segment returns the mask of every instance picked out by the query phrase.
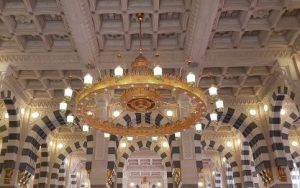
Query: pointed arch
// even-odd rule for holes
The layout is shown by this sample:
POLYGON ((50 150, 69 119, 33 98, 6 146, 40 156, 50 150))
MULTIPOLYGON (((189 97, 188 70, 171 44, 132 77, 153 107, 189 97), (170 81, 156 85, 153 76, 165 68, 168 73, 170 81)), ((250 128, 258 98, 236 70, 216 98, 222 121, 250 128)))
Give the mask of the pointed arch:
POLYGON ((125 163, 128 158, 134 151, 138 151, 140 148, 145 147, 149 148, 151 151, 155 151, 161 157, 164 164, 167 170, 167 176, 168 188, 173 188, 173 181, 172 170, 171 166, 170 155, 166 152, 158 145, 155 143, 151 141, 145 140, 141 140, 131 144, 124 152, 119 155, 119 162, 117 168, 117 188, 122 188, 123 180, 122 182, 123 174, 123 169, 125 165, 125 163))
POLYGON ((50 187, 55 187, 55 185, 57 185, 58 180, 59 170, 65 159, 68 155, 74 151, 78 150, 78 149, 82 148, 85 150, 86 150, 87 142, 85 141, 78 141, 71 144, 69 145, 62 150, 60 154, 58 154, 54 164, 52 168, 51 178, 50 183, 50 187))
POLYGON ((0 98, 3 100, 6 107, 7 112, 9 116, 9 120, 8 127, 4 126, 1 126, 0 131, 5 133, 2 139, 3 143, 0 159, 3 163, 0 163, 0 170, 1 172, 3 168, 14 169, 15 169, 17 161, 17 156, 19 151, 20 141, 20 112, 18 106, 18 101, 15 95, 9 90, 4 90, 0 92, 0 98))
POLYGON ((212 140, 203 140, 199 143, 201 143, 201 147, 204 148, 208 147, 220 152, 226 159, 229 163, 231 167, 233 172, 233 176, 235 183, 236 188, 242 188, 240 172, 239 171, 238 165, 234 157, 230 151, 225 148, 222 144, 212 140))
MULTIPOLYGON (((249 117, 245 114, 235 109, 231 108, 226 108, 222 113, 218 113, 218 122, 225 123, 231 125, 236 129, 241 132, 243 136, 247 141, 250 145, 252 152, 255 168, 257 172, 262 172, 263 170, 271 168, 271 162, 270 164, 269 154, 265 138, 261 129, 253 120, 253 119, 249 117)), ((201 139, 201 134, 195 132, 194 140, 196 155, 196 162, 197 168, 201 166, 201 145, 198 143, 201 139)), ((208 113, 202 121, 201 120, 202 126, 202 130, 208 128, 211 124, 211 119, 208 113)))
MULTIPOLYGON (((49 134, 54 130, 59 127, 66 124, 66 118, 65 114, 61 114, 58 110, 47 114, 38 121, 33 124, 31 129, 28 133, 27 137, 26 137, 22 152, 21 157, 19 170, 26 171, 27 171, 31 174, 34 175, 35 168, 35 164, 38 156, 36 154, 39 149, 41 145, 46 139, 49 134)), ((92 145, 93 140, 93 136, 89 135, 87 135, 87 139, 89 143, 89 147, 87 151, 89 157, 87 163, 89 172, 91 169, 92 164, 91 161, 91 156, 93 152, 92 145)), ((78 118, 76 117, 74 121, 75 125, 81 128, 80 122, 78 118)))
POLYGON ((275 164, 277 167, 281 166, 288 166, 291 170, 293 167, 293 163, 290 157, 290 148, 288 142, 288 133, 291 126, 299 117, 299 106, 295 103, 296 97, 295 92, 290 89, 289 87, 285 86, 278 86, 275 90, 272 95, 271 102, 271 110, 269 118, 270 130, 270 135, 272 142, 272 151, 275 157, 275 164), (281 122, 281 117, 280 112, 282 108, 282 103, 286 97, 289 97, 295 104, 297 111, 289 114, 287 119, 283 122, 281 122))

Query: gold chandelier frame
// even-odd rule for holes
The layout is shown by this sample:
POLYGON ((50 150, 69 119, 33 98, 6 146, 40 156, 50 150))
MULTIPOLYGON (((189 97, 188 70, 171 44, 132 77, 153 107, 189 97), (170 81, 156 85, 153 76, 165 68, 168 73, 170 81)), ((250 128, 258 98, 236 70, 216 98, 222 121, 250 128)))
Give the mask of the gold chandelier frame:
POLYGON ((76 99, 78 117, 83 120, 92 127, 111 134, 123 136, 156 136, 170 134, 187 129, 195 125, 196 122, 201 120, 205 115, 207 111, 207 99, 204 92, 196 87, 192 86, 176 76, 164 75, 158 79, 153 74, 144 72, 135 72, 124 75, 121 79, 116 77, 111 77, 105 78, 93 84, 90 88, 86 88, 79 92, 76 99), (155 127, 156 126, 148 127, 120 127, 113 124, 113 122, 105 121, 98 118, 94 113, 90 113, 88 105, 89 99, 93 98, 96 95, 111 90, 119 88, 128 89, 128 88, 146 88, 157 89, 162 88, 168 90, 176 90, 176 92, 182 93, 188 96, 194 100, 195 107, 188 117, 184 118, 175 122, 170 122, 170 125, 155 127))

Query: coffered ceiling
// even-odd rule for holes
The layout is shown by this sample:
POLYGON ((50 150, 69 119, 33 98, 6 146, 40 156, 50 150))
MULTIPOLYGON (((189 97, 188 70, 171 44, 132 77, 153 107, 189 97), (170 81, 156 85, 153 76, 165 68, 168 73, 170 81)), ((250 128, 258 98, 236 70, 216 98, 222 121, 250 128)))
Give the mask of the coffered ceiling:
MULTIPOLYGON (((179 75, 181 66, 186 71, 186 62, 188 58, 195 62, 192 69, 199 75, 198 84, 200 88, 206 89, 213 83, 219 87, 220 94, 223 98, 238 97, 258 97, 274 72, 274 66, 278 60, 274 51, 279 50, 285 52, 285 56, 289 57, 300 32, 299 26, 300 4, 297 0, 283 0, 279 1, 269 0, 242 1, 236 0, 209 1, 183 0, 94 0, 73 2, 65 0, 0 0, 0 55, 5 69, 9 66, 9 74, 13 75, 11 82, 31 100, 61 100, 63 96, 63 90, 69 83, 68 79, 71 74, 81 78, 87 72, 91 72, 96 78, 111 74, 115 66, 119 63, 116 58, 117 54, 122 54, 124 65, 129 67, 131 63, 138 54, 139 44, 139 23, 135 14, 141 12, 146 15, 142 23, 142 44, 145 56, 153 62, 155 53, 161 54, 158 63, 163 67, 165 72, 179 75), (95 64, 92 70, 88 70, 85 64, 90 61, 95 64), (212 73, 214 78, 207 77, 207 73, 212 73)), ((69 82, 74 89, 80 90, 82 86, 80 79, 76 78, 69 82)))

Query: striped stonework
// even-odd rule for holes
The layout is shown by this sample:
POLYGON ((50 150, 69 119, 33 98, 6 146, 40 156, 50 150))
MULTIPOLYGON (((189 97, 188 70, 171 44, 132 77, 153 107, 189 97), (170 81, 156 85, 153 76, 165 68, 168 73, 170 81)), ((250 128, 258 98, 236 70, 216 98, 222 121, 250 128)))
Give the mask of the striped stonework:
MULTIPOLYGON (((109 140, 108 141, 108 149, 107 158, 108 162, 107 165, 107 169, 112 170, 110 171, 115 171, 116 169, 117 152, 117 151, 119 144, 119 138, 117 136, 113 135, 111 135, 109 140)), ((113 188, 114 183, 113 181, 113 184, 111 185, 113 188)))
POLYGON ((291 150, 290 148, 288 139, 289 133, 290 128, 295 121, 298 120, 299 116, 299 112, 295 111, 297 112, 291 112, 287 117, 283 123, 280 125, 282 125, 282 129, 281 133, 282 141, 286 158, 287 159, 287 163, 290 170, 294 169, 293 168, 293 162, 291 154, 291 150))
POLYGON ((238 165, 235 159, 231 153, 221 144, 211 140, 204 140, 202 141, 201 142, 202 148, 204 148, 204 149, 208 147, 216 150, 220 152, 222 156, 224 156, 229 163, 231 168, 233 172, 233 176, 236 188, 242 188, 240 172, 239 171, 238 165))
MULTIPOLYGON (((34 174, 35 166, 35 164, 37 160, 37 156, 36 154, 39 149, 41 144, 46 140, 48 134, 50 133, 58 127, 66 124, 66 119, 65 114, 60 114, 58 110, 51 113, 50 113, 43 117, 37 122, 33 125, 31 130, 29 131, 24 144, 21 157, 20 170, 25 170, 32 174, 34 174)), ((75 124, 80 127, 78 118, 75 118, 75 124)))
POLYGON ((124 153, 121 154, 121 156, 119 156, 119 161, 117 169, 117 188, 122 188, 123 180, 122 181, 123 175, 123 170, 126 161, 131 154, 132 153, 139 150, 139 148, 146 147, 153 151, 157 152, 160 157, 161 157, 164 164, 166 168, 167 172, 167 178, 168 188, 173 188, 173 181, 171 164, 170 159, 170 154, 167 153, 158 145, 157 144, 150 141, 144 140, 140 140, 142 141, 135 142, 127 148, 124 153))
POLYGON ((254 165, 253 167, 252 165, 254 164, 251 149, 249 143, 245 141, 243 141, 241 151, 241 161, 242 173, 244 181, 244 186, 247 187, 259 187, 259 184, 257 174, 255 171, 254 165))
POLYGON ((300 156, 297 151, 293 151, 295 150, 291 147, 291 156, 293 160, 293 161, 296 165, 299 169, 300 167, 300 156))
POLYGON ((39 187, 41 187, 47 184, 48 178, 48 174, 50 171, 49 165, 50 157, 50 152, 49 150, 50 148, 47 143, 43 143, 41 146, 41 155, 40 159, 41 163, 40 167, 39 182, 39 187))
POLYGON ((39 159, 41 158, 39 158, 36 164, 35 173, 34 179, 34 183, 33 188, 38 188, 39 179, 40 169, 40 164, 41 164, 39 159))
POLYGON ((66 174, 65 169, 65 162, 63 162, 60 166, 58 176, 58 184, 57 182, 58 188, 64 188, 66 187, 65 182, 66 184, 65 179, 66 174))
POLYGON ((175 168, 181 168, 180 160, 180 156, 179 141, 175 139, 175 134, 171 134, 173 135, 170 135, 169 139, 169 143, 171 154, 172 167, 175 168))
POLYGON ((288 129, 289 131, 291 125, 295 120, 299 118, 299 108, 296 104, 297 112, 292 112, 289 116, 286 121, 282 123, 281 121, 281 117, 280 113, 282 106, 282 102, 284 101, 285 97, 289 97, 290 99, 294 101, 296 96, 294 92, 287 87, 285 86, 278 86, 276 90, 273 92, 271 102, 271 110, 269 119, 270 129, 270 136, 272 140, 272 152, 274 153, 275 159, 275 165, 278 166, 289 166, 290 170, 291 168, 292 170, 293 166, 291 159, 289 157, 289 164, 285 152, 290 153, 290 151, 288 141, 288 129))
POLYGON ((4 162, 0 164, 0 170, 2 171, 3 168, 10 168, 15 169, 17 161, 17 157, 19 149, 20 141, 20 117, 19 110, 16 97, 14 95, 11 91, 1 91, 0 94, 1 98, 4 102, 6 107, 7 112, 9 115, 9 125, 7 129, 7 130, 2 126, 0 130, 8 133, 4 133, 3 140, 2 139, 3 144, 3 148, 1 152, 0 159, 4 162))
POLYGON ((215 188, 221 188, 222 186, 222 180, 221 182, 222 179, 221 174, 219 170, 216 170, 215 173, 215 188))
POLYGON ((235 188, 235 185, 233 173, 232 169, 229 163, 226 161, 226 179, 228 187, 229 188, 235 188))
POLYGON ((2 125, 0 128, 0 131, 2 139, 2 147, 0 155, 0 171, 2 171, 2 170, 4 159, 6 152, 6 150, 9 136, 8 138, 8 132, 7 127, 6 125, 2 125))
POLYGON ((160 114, 160 113, 155 112, 141 113, 135 113, 131 112, 123 115, 123 117, 121 117, 116 120, 116 124, 121 125, 119 126, 124 125, 128 126, 128 127, 137 125, 143 123, 159 126, 167 124, 169 121, 165 116, 160 114))
MULTIPOLYGON (((239 111, 232 108, 224 109, 223 113, 218 113, 218 121, 224 123, 231 125, 239 131, 240 131, 246 140, 250 145, 254 157, 254 161, 255 167, 258 172, 271 167, 267 146, 263 132, 252 119, 245 114, 239 111)), ((209 114, 207 114, 205 118, 200 122, 204 125, 201 127, 205 129, 210 126, 211 122, 209 114)), ((201 136, 196 133, 194 139, 196 140, 200 140, 201 136)), ((200 146, 196 141, 195 150, 200 146)))
POLYGON ((81 141, 77 141, 63 149, 59 155, 58 155, 52 168, 51 178, 50 183, 50 188, 55 187, 57 184, 59 180, 59 172, 61 165, 64 161, 66 157, 74 151, 79 150, 77 149, 82 149, 86 150, 86 142, 81 141))
POLYGON ((91 133, 87 135, 86 138, 87 143, 86 152, 86 169, 89 174, 91 173, 92 168, 92 164, 93 150, 94 152, 93 148, 94 146, 93 144, 94 138, 92 133, 91 133))

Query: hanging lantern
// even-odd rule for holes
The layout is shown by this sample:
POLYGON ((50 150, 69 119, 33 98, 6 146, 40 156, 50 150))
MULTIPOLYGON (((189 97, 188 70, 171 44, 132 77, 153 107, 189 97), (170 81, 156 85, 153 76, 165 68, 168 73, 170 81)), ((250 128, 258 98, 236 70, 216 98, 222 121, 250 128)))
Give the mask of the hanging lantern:
POLYGON ((213 100, 217 99, 217 86, 216 88, 213 84, 209 89, 209 94, 211 99, 213 100))
POLYGON ((162 75, 162 68, 158 65, 157 64, 153 70, 154 76, 158 78, 160 78, 162 75))
POLYGON ((109 140, 110 138, 110 134, 108 133, 104 133, 104 139, 109 140))
POLYGON ((217 114, 214 110, 210 115, 210 120, 211 118, 212 123, 216 123, 218 119, 217 118, 217 114))
POLYGON ((152 142, 157 142, 158 138, 158 136, 153 136, 152 138, 152 142))
POLYGON ((60 113, 64 114, 66 112, 67 108, 67 103, 64 101, 62 101, 61 103, 60 101, 59 108, 60 113))
POLYGON ((202 124, 201 123, 197 123, 195 126, 195 129, 197 133, 201 133, 202 129, 202 124))
POLYGON ((223 100, 219 99, 216 101, 216 107, 218 112, 223 112, 224 108, 224 104, 223 100))
POLYGON ((181 132, 176 132, 175 135, 175 139, 177 140, 181 138, 181 132))
POLYGON ((128 142, 132 142, 133 141, 133 137, 129 136, 128 135, 127 140, 128 142))
POLYGON ((71 114, 70 113, 67 117, 67 125, 69 126, 73 125, 74 120, 74 116, 71 114))
POLYGON ((85 123, 82 127, 83 132, 87 133, 89 130, 89 126, 86 124, 85 123))
POLYGON ((72 97, 73 91, 69 85, 66 89, 65 87, 64 94, 64 96, 66 101, 70 101, 72 97))
POLYGON ((91 86, 93 82, 93 76, 92 78, 91 74, 87 73, 84 77, 84 84, 86 88, 92 87, 91 86))
POLYGON ((193 72, 189 72, 186 78, 187 78, 187 83, 191 85, 194 85, 195 83, 196 78, 194 73, 193 72))
POLYGON ((123 68, 121 66, 117 66, 114 70, 114 75, 117 77, 122 77, 123 75, 123 68))

